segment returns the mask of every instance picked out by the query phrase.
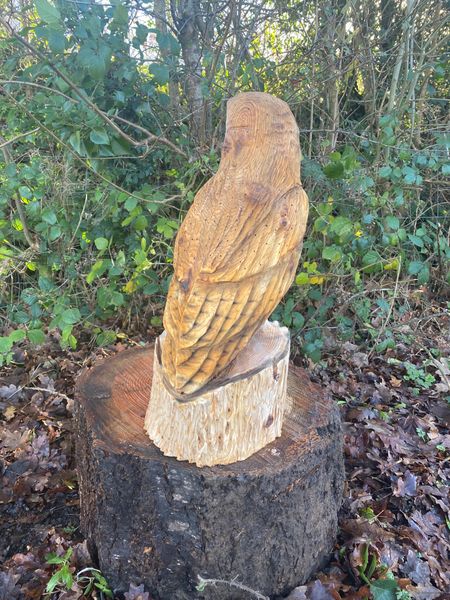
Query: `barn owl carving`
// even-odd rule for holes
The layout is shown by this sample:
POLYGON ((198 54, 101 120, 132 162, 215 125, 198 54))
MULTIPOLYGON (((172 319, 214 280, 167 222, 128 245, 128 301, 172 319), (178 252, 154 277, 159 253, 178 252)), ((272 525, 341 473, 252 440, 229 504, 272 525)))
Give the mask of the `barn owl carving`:
POLYGON ((308 199, 300 181, 300 151, 297 126, 288 104, 266 93, 252 92, 240 94, 228 101, 225 138, 219 170, 198 192, 178 232, 174 252, 174 275, 170 286, 164 314, 165 337, 162 342, 161 359, 166 380, 175 395, 179 397, 195 395, 226 370, 275 308, 292 283, 297 267, 308 214, 308 199))

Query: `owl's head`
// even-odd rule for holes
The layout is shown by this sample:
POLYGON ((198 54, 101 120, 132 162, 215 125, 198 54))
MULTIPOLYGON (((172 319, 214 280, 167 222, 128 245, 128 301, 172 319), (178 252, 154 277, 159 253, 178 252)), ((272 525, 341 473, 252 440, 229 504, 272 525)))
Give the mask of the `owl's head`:
POLYGON ((234 129, 246 130, 252 133, 257 133, 261 135, 287 135, 291 134, 298 135, 298 128, 294 117, 287 103, 280 99, 269 94, 261 92, 248 92, 238 94, 229 100, 227 104, 227 118, 226 127, 227 131, 234 129))
POLYGON ((232 153, 236 159, 247 150, 258 154, 280 152, 285 155, 285 158, 299 156, 299 149, 298 128, 294 117, 287 103, 280 99, 268 94, 260 92, 247 92, 236 95, 227 102, 226 133, 222 153, 224 157, 232 153))

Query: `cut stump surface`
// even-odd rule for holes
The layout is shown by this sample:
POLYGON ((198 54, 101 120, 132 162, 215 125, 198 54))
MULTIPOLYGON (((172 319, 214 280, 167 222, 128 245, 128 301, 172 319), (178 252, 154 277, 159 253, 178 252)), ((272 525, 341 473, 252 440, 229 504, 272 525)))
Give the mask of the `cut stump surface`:
POLYGON ((288 390, 291 408, 285 419, 281 436, 248 459, 231 464, 203 468, 165 456, 149 439, 144 430, 144 420, 151 388, 154 348, 148 347, 124 351, 103 361, 82 375, 78 381, 76 411, 78 469, 81 501, 81 522, 90 547, 110 585, 118 592, 127 590, 130 583, 143 584, 152 598, 164 600, 192 600, 196 598, 232 599, 249 597, 223 584, 197 593, 198 577, 228 580, 235 579, 267 596, 281 595, 307 580, 326 559, 334 544, 337 528, 337 514, 341 501, 344 476, 340 422, 337 408, 320 387, 310 381, 306 372, 292 365, 289 369, 288 390))

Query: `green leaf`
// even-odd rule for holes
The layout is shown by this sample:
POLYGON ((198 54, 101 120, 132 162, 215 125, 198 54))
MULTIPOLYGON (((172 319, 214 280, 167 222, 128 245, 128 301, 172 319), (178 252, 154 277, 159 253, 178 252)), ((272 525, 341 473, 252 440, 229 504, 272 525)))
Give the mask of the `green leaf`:
POLYGON ((49 237, 49 239, 50 241, 54 241, 60 237, 62 232, 61 228, 59 225, 55 225, 50 228, 49 237))
POLYGON ((42 211, 41 216, 42 220, 47 223, 51 225, 52 225, 56 224, 57 220, 57 216, 53 210, 49 208, 46 208, 42 211))
POLYGON ((95 278, 101 276, 105 272, 111 262, 104 259, 95 262, 86 278, 86 283, 91 284, 95 278))
POLYGON ((389 176, 392 172, 392 167, 388 166, 383 166, 379 171, 379 176, 385 178, 389 177, 389 176))
POLYGON ((55 554, 56 553, 50 553, 45 556, 47 565, 48 564, 63 564, 66 560, 64 556, 60 556, 55 554))
POLYGON ((8 353, 11 349, 13 344, 12 340, 8 337, 0 337, 0 354, 4 354, 8 353))
POLYGON ((61 313, 60 317, 63 323, 68 325, 72 325, 80 321, 81 319, 81 315, 79 309, 75 308, 71 308, 66 310, 61 313))
POLYGON ((101 251, 107 249, 109 243, 107 239, 103 237, 97 237, 94 242, 97 249, 101 251))
POLYGON ((42 329, 31 329, 33 330, 28 330, 27 335, 28 338, 31 343, 38 345, 42 344, 45 342, 46 338, 45 334, 42 329))
POLYGON ((292 313, 292 323, 293 327, 297 330, 299 330, 304 326, 305 320, 305 319, 302 314, 296 311, 292 313))
POLYGON ((417 275, 422 269, 424 265, 425 264, 419 261, 411 261, 408 266, 408 274, 413 275, 417 275))
POLYGON ((96 336, 96 342, 98 346, 106 346, 111 344, 115 342, 117 336, 115 332, 110 330, 104 330, 96 336))
POLYGON ((404 166, 402 169, 402 175, 403 173, 405 183, 409 184, 413 184, 416 180, 416 172, 413 168, 408 166, 404 166))
POLYGON ((162 85, 166 84, 169 80, 169 68, 165 65, 157 63, 152 63, 149 69, 155 80, 157 84, 162 85))
POLYGON ((330 179, 338 179, 344 177, 344 167, 343 163, 339 161, 340 162, 331 162, 324 166, 323 170, 326 176, 330 179))
POLYGON ((386 224, 388 228, 395 231, 399 229, 400 223, 399 219, 396 216, 392 215, 388 215, 385 219, 386 224))
POLYGON ((50 48, 54 53, 60 53, 64 52, 65 47, 66 39, 62 31, 55 29, 49 29, 47 37, 50 48))
POLYGON ((55 25, 60 22, 61 16, 59 10, 51 3, 47 0, 35 0, 36 8, 41 19, 45 22, 51 25, 55 25))
POLYGON ((138 202, 137 198, 130 196, 126 201, 124 205, 124 208, 129 212, 130 212, 137 206, 137 202, 138 202))
POLYGON ((302 272, 298 274, 295 281, 297 285, 307 285, 309 282, 309 277, 308 273, 304 272, 302 272))
POLYGON ((375 581, 370 584, 370 590, 373 596, 373 600, 396 600, 396 593, 398 589, 398 586, 396 581, 392 579, 382 579, 375 581))
POLYGON ((104 129, 102 129, 96 128, 98 129, 93 129, 90 133, 90 139, 94 144, 99 145, 108 145, 110 142, 108 135, 104 129))
POLYGON ((32 195, 32 193, 29 187, 27 186, 20 186, 19 189, 19 193, 21 197, 27 199, 31 199, 32 195))
POLYGON ((136 28, 136 36, 141 45, 145 43, 148 36, 150 30, 144 25, 142 23, 138 23, 137 27, 136 28))
POLYGON ((323 258, 332 262, 336 262, 339 261, 342 257, 342 253, 341 249, 337 246, 335 245, 331 245, 333 246, 328 246, 322 249, 322 258, 323 258))
POLYGON ((73 584, 73 577, 68 564, 65 564, 61 569, 61 578, 67 590, 70 590, 73 584))
POLYGON ((133 224, 133 226, 134 230, 139 231, 143 230, 147 228, 148 224, 147 218, 143 215, 142 215, 138 217, 137 217, 133 224))
POLYGON ((411 234, 408 234, 408 239, 416 246, 420 248, 422 248, 424 247, 424 243, 422 239, 419 236, 411 234))
POLYGON ((430 277, 430 271, 428 265, 424 265, 424 266, 418 274, 417 280, 420 285, 424 285, 425 284, 429 281, 430 277))
POLYGON ((178 41, 175 36, 168 32, 163 32, 158 30, 156 34, 156 38, 160 49, 163 53, 166 52, 177 56, 180 52, 181 47, 178 41))
POLYGON ((369 250, 363 257, 362 261, 364 268, 363 270, 368 273, 371 273, 382 269, 381 258, 377 251, 373 250, 369 250))
POLYGON ((353 222, 349 219, 345 217, 339 216, 334 219, 334 220, 331 224, 330 228, 330 232, 335 234, 341 238, 344 238, 349 235, 353 232, 353 222))
POLYGON ((73 133, 70 136, 68 140, 69 143, 78 154, 81 154, 81 144, 80 131, 78 130, 73 133))
POLYGON ((11 333, 8 336, 12 343, 14 343, 23 340, 26 336, 26 335, 25 331, 21 329, 16 329, 18 330, 15 330, 11 333))
POLYGON ((51 593, 54 591, 57 586, 61 581, 61 574, 60 570, 57 570, 52 576, 48 582, 46 586, 46 592, 51 593))

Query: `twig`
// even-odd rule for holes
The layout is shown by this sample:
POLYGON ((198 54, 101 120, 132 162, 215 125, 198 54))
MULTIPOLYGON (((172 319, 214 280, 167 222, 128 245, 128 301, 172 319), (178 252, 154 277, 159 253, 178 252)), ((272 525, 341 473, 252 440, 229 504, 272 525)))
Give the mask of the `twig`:
POLYGON ((19 134, 13 138, 5 141, 0 144, 0 149, 2 149, 10 144, 11 144, 22 138, 35 133, 40 130, 39 129, 38 127, 34 129, 20 134, 19 134))
POLYGON ((21 388, 21 389, 44 392, 64 398, 66 400, 71 401, 72 399, 63 393, 53 390, 46 388, 25 386, 21 388))
POLYGON ((202 592, 206 586, 210 585, 215 586, 218 584, 222 584, 230 586, 241 590, 249 593, 259 600, 270 600, 270 598, 251 588, 245 585, 239 583, 235 580, 230 581, 226 580, 218 579, 205 579, 198 575, 199 585, 198 583, 197 590, 202 592))

